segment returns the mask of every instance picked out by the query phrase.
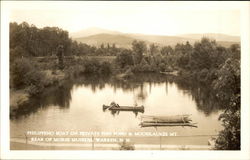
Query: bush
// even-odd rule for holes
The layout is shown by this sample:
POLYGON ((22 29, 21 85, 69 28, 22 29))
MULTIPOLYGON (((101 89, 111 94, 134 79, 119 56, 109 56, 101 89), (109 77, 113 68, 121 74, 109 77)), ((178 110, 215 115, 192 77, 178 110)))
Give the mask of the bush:
POLYGON ((112 70, 111 68, 111 64, 108 62, 105 62, 101 63, 99 70, 99 73, 104 74, 110 74, 112 70))
POLYGON ((37 86, 32 84, 33 85, 31 85, 25 90, 30 94, 28 95, 33 96, 37 95, 37 94, 42 92, 44 88, 44 86, 40 84, 40 85, 37 86))
POLYGON ((135 66, 131 66, 131 69, 133 73, 139 72, 139 66, 137 65, 133 65, 135 66))
POLYGON ((129 66, 133 65, 133 59, 131 50, 128 50, 126 49, 124 50, 120 53, 118 54, 115 60, 116 63, 121 69, 127 66, 129 66))
POLYGON ((30 95, 34 95, 40 92, 44 89, 45 82, 44 78, 45 76, 43 73, 36 69, 35 65, 32 62, 25 58, 24 58, 16 60, 13 64, 12 67, 10 74, 12 81, 12 85, 11 86, 16 89, 20 89, 25 87, 29 87, 28 88, 27 90, 30 95))
POLYGON ((65 77, 70 78, 75 78, 84 73, 85 69, 84 65, 82 65, 76 64, 76 65, 69 67, 68 68, 64 70, 65 74, 65 77))
POLYGON ((202 69, 199 73, 198 71, 198 80, 201 82, 206 82, 207 80, 207 76, 209 72, 208 69, 204 68, 206 69, 202 69))
POLYGON ((132 68, 128 68, 125 73, 125 78, 129 78, 133 76, 134 75, 131 69, 132 68))
POLYGON ((84 62, 84 66, 85 68, 84 73, 98 73, 100 67, 100 63, 98 61, 94 60, 85 59, 87 60, 84 62))
POLYGON ((129 143, 124 140, 120 145, 120 150, 135 150, 135 149, 134 145, 129 143))
POLYGON ((105 61, 101 63, 99 61, 92 59, 80 59, 72 66, 71 66, 66 69, 65 70, 65 74, 67 78, 77 77, 83 74, 110 74, 112 71, 112 67, 111 63, 105 61))
POLYGON ((223 66, 222 65, 220 69, 218 72, 218 79, 213 83, 213 87, 216 92, 217 90, 217 92, 216 96, 222 100, 224 108, 226 108, 224 112, 220 115, 219 120, 221 120, 224 127, 224 129, 220 132, 215 145, 215 149, 226 150, 240 150, 241 146, 241 128, 240 124, 241 118, 240 114, 241 106, 241 99, 240 76, 240 61, 236 59, 229 59, 231 58, 227 59, 223 66))
POLYGON ((45 84, 45 78, 44 80, 45 75, 41 72, 38 71, 34 69, 30 71, 25 75, 29 78, 26 78, 25 80, 25 84, 29 87, 27 91, 28 91, 29 95, 33 96, 43 91, 45 84))
POLYGON ((25 75, 33 69, 33 67, 29 61, 25 58, 22 59, 18 59, 13 62, 10 67, 10 72, 11 86, 14 88, 19 89, 25 86, 27 82, 28 77, 25 75))
POLYGON ((26 51, 22 48, 24 47, 18 46, 14 47, 16 48, 10 48, 10 62, 14 62, 16 60, 21 58, 19 57, 21 57, 26 55, 26 51))
POLYGON ((223 130, 219 132, 219 135, 217 139, 216 138, 215 149, 220 150, 240 150, 241 148, 241 133, 240 128, 241 128, 240 124, 241 120, 240 115, 240 94, 239 94, 232 98, 231 97, 231 101, 229 104, 228 109, 227 109, 220 115, 219 120, 220 120, 224 123, 221 124, 225 127, 224 128, 223 130))
POLYGON ((164 72, 166 69, 166 65, 164 63, 160 63, 159 66, 160 71, 164 72))

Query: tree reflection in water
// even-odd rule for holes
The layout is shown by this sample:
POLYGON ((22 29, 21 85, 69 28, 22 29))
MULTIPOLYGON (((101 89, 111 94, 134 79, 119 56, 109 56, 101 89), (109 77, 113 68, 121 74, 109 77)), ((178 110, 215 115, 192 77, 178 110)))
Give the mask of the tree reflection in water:
POLYGON ((215 96, 215 94, 212 89, 207 87, 206 84, 198 84, 191 81, 188 81, 180 78, 176 78, 175 81, 175 82, 180 90, 185 91, 182 93, 191 95, 193 100, 195 101, 197 108, 200 112, 202 112, 207 116, 211 115, 210 114, 218 112, 219 110, 223 110, 222 106, 223 106, 221 101, 215 96))
MULTIPOLYGON (((112 110, 110 112, 114 117, 119 115, 120 111, 116 111, 112 110)), ((136 118, 138 115, 138 111, 131 111, 129 112, 133 112, 136 118)), ((128 112, 130 111, 126 111, 124 112, 128 112)), ((104 112, 106 111, 104 110, 103 110, 104 112)))
MULTIPOLYGON (((11 118, 17 118, 31 114, 36 112, 39 108, 43 108, 49 106, 58 106, 62 109, 68 109, 70 104, 71 98, 71 91, 74 84, 76 87, 82 85, 86 86, 90 86, 91 90, 95 93, 98 89, 101 90, 105 87, 106 84, 110 85, 115 91, 119 88, 122 88, 123 92, 135 93, 135 102, 143 102, 150 95, 151 89, 152 84, 159 84, 166 83, 166 86, 174 83, 177 84, 178 89, 184 94, 191 95, 192 99, 196 102, 197 109, 202 112, 207 116, 214 112, 216 112, 223 108, 220 107, 219 100, 215 97, 210 88, 208 88, 204 85, 182 79, 180 77, 168 76, 160 74, 150 73, 144 74, 135 74, 132 79, 126 80, 116 80, 115 78, 108 76, 86 75, 76 79, 63 82, 56 87, 47 88, 46 91, 40 95, 36 97, 31 98, 28 103, 20 107, 11 118), (145 83, 149 83, 149 91, 145 87, 145 83)), ((115 116, 115 115, 119 115, 119 112, 113 112, 112 110, 111 114, 115 116)), ((166 92, 168 95, 168 91, 166 87, 166 92)), ((134 112, 136 117, 138 113, 134 112)))
POLYGON ((70 90, 72 89, 73 85, 74 84, 70 81, 66 81, 68 82, 63 82, 56 87, 52 87, 48 88, 41 94, 35 97, 30 98, 30 100, 25 104, 24 104, 17 109, 14 113, 11 113, 10 118, 12 119, 16 119, 23 116, 28 116, 29 114, 37 112, 39 108, 45 108, 49 106, 57 106, 61 108, 59 109, 68 109, 71 99, 71 94, 70 90))

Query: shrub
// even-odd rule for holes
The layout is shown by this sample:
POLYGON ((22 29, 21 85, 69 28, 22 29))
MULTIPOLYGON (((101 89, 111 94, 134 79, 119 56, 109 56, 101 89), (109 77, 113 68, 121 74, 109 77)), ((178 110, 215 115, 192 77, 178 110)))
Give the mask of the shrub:
POLYGON ((84 73, 97 73, 98 72, 100 67, 100 63, 98 61, 94 60, 85 59, 87 60, 84 62, 84 66, 85 68, 84 73))
POLYGON ((123 78, 129 78, 133 76, 134 75, 131 69, 132 68, 128 68, 124 74, 125 74, 125 77, 123 78))
POLYGON ((160 63, 159 66, 160 71, 164 72, 166 69, 166 65, 164 63, 160 63))
POLYGON ((65 77, 70 78, 75 78, 84 73, 85 69, 85 67, 86 66, 82 65, 77 64, 77 65, 72 66, 66 69, 65 69, 64 73, 65 71, 65 77))
POLYGON ((120 68, 124 68, 124 67, 133 65, 133 61, 132 52, 130 50, 126 50, 126 49, 124 50, 120 53, 118 54, 115 61, 116 63, 119 67, 120 68))
POLYGON ((224 127, 224 129, 220 132, 215 145, 215 149, 226 150, 240 150, 241 146, 241 136, 240 138, 241 132, 240 122, 241 120, 240 112, 241 108, 241 99, 240 76, 240 61, 236 59, 229 59, 231 58, 227 59, 223 66, 222 65, 220 69, 218 72, 218 77, 217 81, 214 81, 213 86, 214 90, 218 92, 217 93, 216 96, 222 100, 224 108, 226 108, 224 112, 220 115, 219 120, 221 120, 224 127))
POLYGON ((202 82, 206 82, 208 73, 209 73, 208 69, 204 68, 206 69, 202 69, 199 73, 198 71, 198 80, 202 82))
POLYGON ((99 70, 99 73, 104 74, 110 74, 112 70, 111 68, 111 64, 108 62, 105 62, 101 63, 99 70))
POLYGON ((124 140, 120 145, 120 150, 135 150, 135 149, 134 145, 133 145, 129 143, 124 140))
POLYGON ((26 73, 26 78, 24 80, 26 85, 31 86, 29 85, 33 85, 37 86, 45 83, 44 78, 45 77, 44 73, 41 72, 34 69, 30 70, 30 71, 26 73))
POLYGON ((16 48, 10 48, 10 62, 14 62, 16 60, 21 58, 19 57, 21 57, 26 55, 26 51, 22 48, 24 47, 18 46, 14 47, 16 48))
POLYGON ((33 67, 29 61, 25 58, 21 58, 23 59, 18 59, 11 63, 10 70, 11 86, 14 88, 18 89, 24 87, 26 85, 28 77, 25 75, 33 69, 33 67))
POLYGON ((37 95, 37 94, 42 92, 44 88, 44 86, 42 85, 38 85, 38 86, 31 84, 33 85, 31 85, 25 90, 30 94, 28 95, 33 96, 37 95))
POLYGON ((28 87, 27 92, 32 96, 40 92, 44 89, 45 81, 44 76, 45 78, 45 75, 37 69, 33 63, 27 59, 26 58, 22 58, 15 61, 10 72, 12 81, 12 86, 16 89, 25 88, 23 87, 28 87))

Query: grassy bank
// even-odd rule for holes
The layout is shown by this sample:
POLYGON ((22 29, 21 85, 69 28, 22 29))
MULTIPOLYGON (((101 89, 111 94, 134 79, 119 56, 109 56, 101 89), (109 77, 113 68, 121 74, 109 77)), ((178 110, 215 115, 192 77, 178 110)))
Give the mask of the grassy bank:
POLYGON ((39 94, 43 92, 46 88, 57 85, 60 83, 58 82, 65 80, 65 75, 63 71, 57 70, 45 70, 41 71, 36 71, 39 72, 43 75, 43 79, 37 85, 37 86, 32 85, 34 84, 24 86, 20 88, 16 89, 12 88, 10 91, 10 111, 11 115, 21 106, 23 106, 28 102, 30 97, 37 96, 34 94, 39 94))
POLYGON ((111 64, 115 58, 111 56, 109 57, 106 56, 102 57, 87 56, 83 57, 76 57, 64 57, 64 69, 59 71, 58 66, 58 59, 55 57, 46 57, 26 58, 18 59, 12 62, 11 61, 10 72, 10 110, 11 114, 17 110, 19 106, 23 106, 30 98, 42 93, 48 87, 61 85, 63 81, 78 77, 84 74, 111 74, 112 70, 111 64))

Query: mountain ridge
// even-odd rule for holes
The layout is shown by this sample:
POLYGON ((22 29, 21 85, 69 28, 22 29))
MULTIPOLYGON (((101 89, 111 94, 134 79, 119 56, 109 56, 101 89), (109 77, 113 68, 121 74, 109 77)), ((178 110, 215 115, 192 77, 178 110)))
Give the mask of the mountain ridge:
POLYGON ((111 34, 118 34, 123 32, 116 31, 105 29, 100 28, 96 27, 90 27, 86 29, 85 29, 75 32, 69 33, 70 37, 74 38, 87 37, 92 35, 104 33, 111 34))
MULTIPOLYGON (((240 37, 238 36, 232 36, 224 34, 216 33, 208 33, 200 34, 196 33, 192 34, 185 34, 173 36, 159 35, 151 35, 136 33, 126 33, 98 28, 90 28, 87 30, 82 30, 81 34, 77 35, 70 34, 74 40, 91 45, 100 46, 98 45, 105 44, 110 43, 110 44, 114 43, 118 45, 120 47, 126 47, 124 48, 131 47, 132 40, 140 40, 144 41, 148 44, 153 43, 155 43, 161 46, 166 45, 174 46, 178 43, 184 43, 188 41, 192 44, 199 40, 203 37, 206 37, 215 40, 221 45, 227 47, 235 43, 240 43, 240 37)), ((77 34, 76 32, 73 34, 77 34)))

